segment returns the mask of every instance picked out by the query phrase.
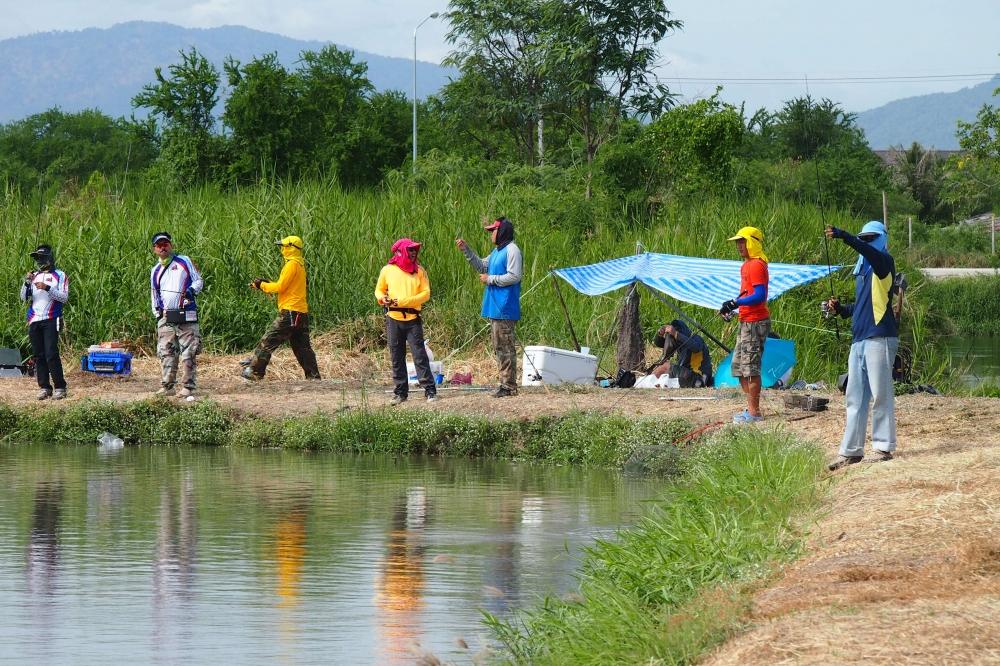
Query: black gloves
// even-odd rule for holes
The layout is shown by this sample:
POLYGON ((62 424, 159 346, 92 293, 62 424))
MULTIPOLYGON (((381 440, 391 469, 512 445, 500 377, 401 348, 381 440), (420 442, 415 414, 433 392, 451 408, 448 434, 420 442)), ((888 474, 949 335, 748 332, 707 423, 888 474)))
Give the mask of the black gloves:
POLYGON ((252 288, 259 290, 260 290, 260 286, 264 279, 260 278, 254 278, 251 283, 252 288))
POLYGON ((190 288, 186 289, 184 294, 185 298, 189 301, 194 301, 195 299, 195 293, 192 288, 188 287, 190 288))
POLYGON ((723 303, 719 311, 719 314, 725 316, 738 309, 738 306, 735 299, 731 299, 723 303))

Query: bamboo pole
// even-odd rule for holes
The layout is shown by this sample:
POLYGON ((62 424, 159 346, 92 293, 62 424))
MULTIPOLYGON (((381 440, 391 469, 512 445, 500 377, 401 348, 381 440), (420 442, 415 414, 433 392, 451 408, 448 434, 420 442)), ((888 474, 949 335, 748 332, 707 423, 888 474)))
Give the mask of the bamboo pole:
POLYGON ((555 273, 551 273, 553 283, 557 296, 565 317, 574 346, 576 352, 580 352, 581 348, 574 330, 570 316, 559 287, 558 280, 555 273))

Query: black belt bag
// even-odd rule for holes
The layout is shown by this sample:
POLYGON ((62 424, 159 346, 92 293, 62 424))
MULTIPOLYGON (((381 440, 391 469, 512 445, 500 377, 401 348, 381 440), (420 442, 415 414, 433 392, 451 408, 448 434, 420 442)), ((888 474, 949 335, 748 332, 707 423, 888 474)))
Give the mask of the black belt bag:
POLYGON ((196 323, 198 320, 198 315, 197 310, 173 309, 168 309, 164 310, 165 323, 172 324, 196 323))
POLYGON ((421 311, 414 308, 389 306, 385 308, 386 312, 399 312, 420 317, 421 311))

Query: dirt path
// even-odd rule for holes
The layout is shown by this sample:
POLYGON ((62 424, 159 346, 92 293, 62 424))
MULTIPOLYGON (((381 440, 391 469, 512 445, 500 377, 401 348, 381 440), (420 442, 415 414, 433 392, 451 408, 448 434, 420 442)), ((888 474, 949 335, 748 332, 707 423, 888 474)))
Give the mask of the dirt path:
MULTIPOLYGON (((833 475, 829 506, 811 530, 806 553, 755 596, 748 630, 722 646, 706 661, 714 666, 741 664, 919 663, 924 664, 1000 663, 1000 400, 947 398, 924 395, 902 396, 897 401, 900 449, 895 460, 877 465, 858 465, 833 475)), ((360 378, 311 382, 296 378, 297 368, 287 352, 275 357, 275 372, 262 382, 250 384, 238 378, 236 357, 204 357, 201 364, 200 397, 269 416, 305 414, 389 402, 388 383, 373 383, 360 377, 388 377, 379 362, 361 354, 325 360, 325 374, 360 378)), ((440 402, 428 406, 415 391, 405 409, 429 409, 515 418, 562 413, 573 409, 625 414, 688 418, 697 425, 729 420, 743 405, 738 392, 623 391, 596 389, 530 389, 515 398, 492 399, 483 391, 442 390, 440 402), (660 400, 679 395, 715 400, 660 400)), ((766 427, 781 425, 824 446, 833 456, 843 428, 842 396, 830 393, 830 411, 812 415, 783 408, 783 394, 765 392, 766 427)), ((133 377, 126 380, 102 379, 71 370, 69 403, 92 397, 125 401, 146 398, 159 386, 156 360, 137 360, 133 377)), ((7 402, 24 405, 35 403, 31 379, 0 381, 0 396, 7 402)), ((472 366, 478 379, 493 375, 488 363, 472 366)))

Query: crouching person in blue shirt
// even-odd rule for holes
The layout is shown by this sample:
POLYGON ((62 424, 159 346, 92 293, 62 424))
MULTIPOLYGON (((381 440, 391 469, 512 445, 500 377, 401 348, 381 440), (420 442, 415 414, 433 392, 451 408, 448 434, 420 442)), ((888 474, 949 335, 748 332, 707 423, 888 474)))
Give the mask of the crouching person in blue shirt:
POLYGON ((846 426, 838 457, 827 466, 831 471, 860 462, 879 462, 891 460, 897 444, 892 367, 899 343, 897 323, 892 308, 895 274, 894 258, 887 251, 887 231, 882 222, 873 221, 866 223, 857 237, 837 228, 828 226, 825 231, 828 238, 841 240, 860 254, 853 271, 856 279, 854 304, 842 304, 835 297, 828 300, 828 306, 842 317, 852 317, 852 342, 848 365, 848 381, 846 391, 846 426), (869 402, 872 410, 872 444, 874 451, 872 457, 864 458, 869 402))

